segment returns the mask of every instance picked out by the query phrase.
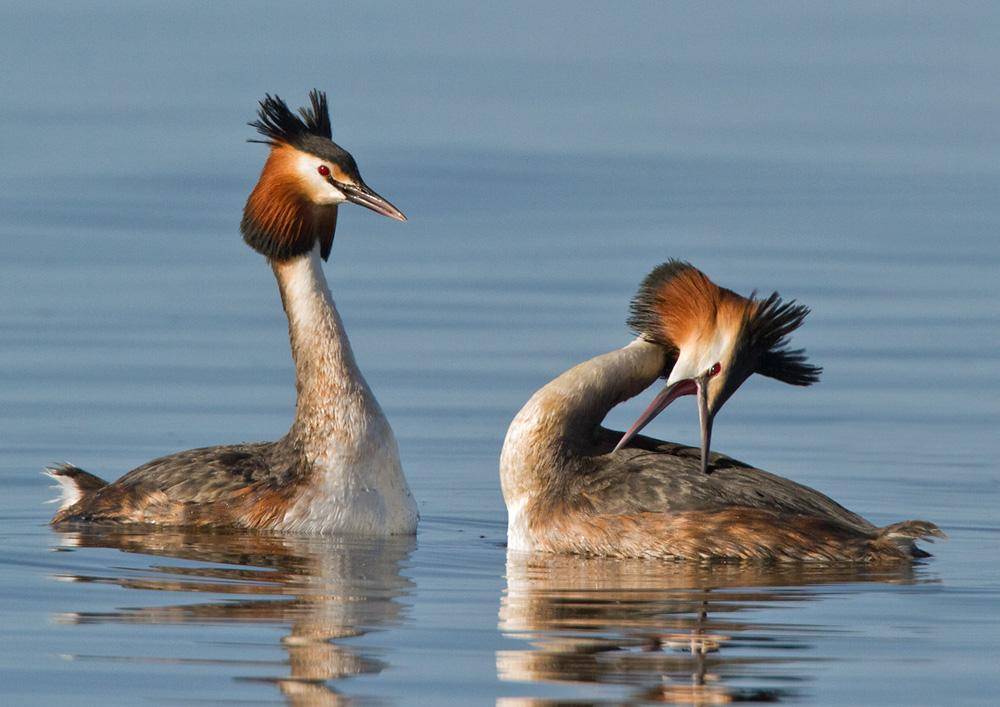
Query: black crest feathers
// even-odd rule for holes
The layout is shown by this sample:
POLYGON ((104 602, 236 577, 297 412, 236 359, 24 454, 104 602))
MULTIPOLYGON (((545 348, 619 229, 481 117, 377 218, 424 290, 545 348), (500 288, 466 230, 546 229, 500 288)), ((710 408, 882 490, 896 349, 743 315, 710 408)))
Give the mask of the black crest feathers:
POLYGON ((802 325, 805 318, 810 312, 809 308, 792 300, 785 303, 776 292, 758 302, 756 308, 748 308, 744 328, 745 346, 761 352, 755 372, 792 385, 807 386, 819 381, 822 368, 808 363, 804 349, 791 350, 787 348, 789 335, 802 325))
POLYGON ((267 139, 250 141, 273 145, 283 144, 298 145, 309 136, 321 137, 329 140, 333 138, 326 94, 314 88, 309 95, 311 106, 300 108, 298 116, 292 112, 284 101, 277 96, 266 94, 264 99, 259 102, 258 120, 248 123, 267 139))

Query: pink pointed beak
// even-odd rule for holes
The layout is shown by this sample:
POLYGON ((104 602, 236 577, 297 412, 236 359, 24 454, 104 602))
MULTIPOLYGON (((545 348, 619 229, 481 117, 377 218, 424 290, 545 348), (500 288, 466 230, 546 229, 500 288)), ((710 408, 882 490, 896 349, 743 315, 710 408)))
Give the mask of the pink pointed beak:
POLYGON ((349 184, 337 182, 331 182, 344 193, 348 201, 361 205, 375 212, 398 221, 407 221, 406 216, 397 208, 387 200, 362 182, 361 184, 349 184))

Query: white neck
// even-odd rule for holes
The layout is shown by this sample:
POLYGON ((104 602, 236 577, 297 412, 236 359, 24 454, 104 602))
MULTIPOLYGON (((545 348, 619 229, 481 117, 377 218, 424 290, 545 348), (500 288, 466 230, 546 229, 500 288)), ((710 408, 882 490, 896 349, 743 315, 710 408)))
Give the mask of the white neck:
POLYGON ((287 438, 301 450, 315 474, 288 509, 277 530, 314 533, 345 532, 369 535, 414 534, 419 513, 400 466, 398 448, 392 431, 358 367, 322 270, 318 243, 310 253, 287 261, 272 262, 288 319, 292 353, 296 370, 297 399, 296 416, 287 438))
POLYGON ((566 450, 591 443, 594 431, 613 407, 645 390, 662 374, 667 363, 666 353, 661 346, 639 339, 622 348, 603 354, 580 364, 565 372, 536 392, 516 416, 508 430, 501 456, 501 479, 505 498, 508 503, 537 486, 547 474, 556 474, 563 468, 560 459, 566 450))
POLYGON ((310 253, 286 261, 272 262, 289 324, 290 343, 296 370, 297 403, 295 420, 289 434, 305 446, 307 454, 324 454, 333 444, 342 450, 354 446, 373 421, 386 426, 382 412, 357 365, 342 321, 335 306, 322 268, 318 243, 310 253))

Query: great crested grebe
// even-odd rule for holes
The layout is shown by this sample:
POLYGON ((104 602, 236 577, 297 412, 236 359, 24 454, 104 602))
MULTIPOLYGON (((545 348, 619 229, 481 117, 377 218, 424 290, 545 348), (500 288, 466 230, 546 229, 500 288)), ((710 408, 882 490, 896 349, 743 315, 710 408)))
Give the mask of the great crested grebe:
POLYGON ((77 522, 144 523, 171 526, 229 527, 315 533, 345 532, 371 535, 414 534, 419 516, 402 470, 393 432, 356 363, 344 327, 336 309, 319 260, 328 258, 334 237, 338 205, 348 200, 402 222, 405 215, 363 183, 353 156, 333 142, 326 95, 315 90, 310 93, 311 106, 295 115, 279 97, 267 95, 259 104, 259 119, 252 123, 271 152, 245 207, 241 227, 245 242, 268 259, 276 277, 287 318, 298 393, 295 419, 288 433, 278 441, 227 445, 189 450, 147 462, 111 484, 70 464, 53 467, 46 472, 60 483, 63 493, 53 524, 77 522))
POLYGON ((639 337, 624 347, 575 366, 536 392, 515 417, 506 435, 500 462, 501 485, 508 510, 508 546, 515 550, 676 559, 736 559, 790 561, 872 561, 927 556, 913 541, 944 535, 933 523, 912 520, 879 528, 815 490, 715 453, 709 460, 708 444, 712 418, 741 383, 754 372, 797 385, 807 385, 817 380, 820 370, 806 363, 804 352, 786 349, 787 336, 800 325, 808 310, 773 294, 765 299, 745 298, 717 286, 693 266, 673 259, 650 272, 633 300, 629 322, 639 337), (676 396, 697 394, 702 428, 702 450, 633 434, 676 396), (668 373, 668 384, 619 445, 620 434, 600 426, 609 409, 641 392, 668 373))

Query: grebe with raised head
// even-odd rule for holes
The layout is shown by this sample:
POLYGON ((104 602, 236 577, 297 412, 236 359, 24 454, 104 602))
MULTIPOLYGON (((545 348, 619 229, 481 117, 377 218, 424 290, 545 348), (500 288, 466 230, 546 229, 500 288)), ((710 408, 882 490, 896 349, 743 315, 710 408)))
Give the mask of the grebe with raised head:
POLYGON ((414 534, 419 514, 403 473, 393 432, 357 364, 319 262, 329 257, 335 231, 338 205, 348 200, 399 221, 407 220, 399 210, 366 185, 352 156, 333 141, 326 94, 314 90, 310 93, 310 106, 294 114, 280 98, 268 95, 260 102, 258 120, 251 122, 270 147, 269 156, 245 206, 241 227, 245 242, 268 259, 276 277, 287 318, 298 392, 295 419, 288 433, 278 441, 227 445, 189 450, 150 461, 110 484, 72 465, 55 465, 46 472, 62 485, 61 507, 52 523, 94 522, 242 528, 317 533, 354 533, 370 535, 414 534))
POLYGON ((944 535, 932 522, 910 521, 877 527, 813 489, 709 451, 712 419, 748 376, 757 373, 798 386, 817 382, 820 369, 807 363, 804 351, 787 349, 787 336, 801 325, 809 309, 774 294, 762 299, 741 296, 718 286, 690 264, 672 260, 650 272, 632 302, 629 323, 639 337, 626 346, 577 365, 537 391, 514 418, 507 433, 500 459, 502 490, 508 510, 508 547, 518 550, 630 557, 796 561, 871 561, 926 556, 913 541, 944 535), (635 435, 674 399, 689 394, 697 396, 701 431, 701 450, 635 435), (668 384, 624 436, 600 425, 610 409, 648 388, 663 375, 668 384))

